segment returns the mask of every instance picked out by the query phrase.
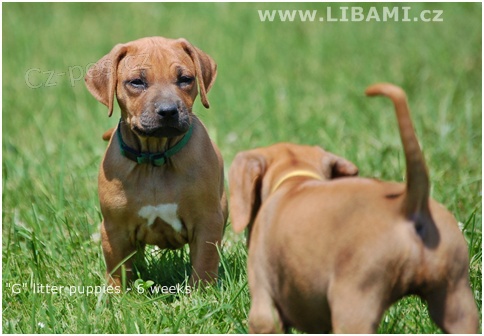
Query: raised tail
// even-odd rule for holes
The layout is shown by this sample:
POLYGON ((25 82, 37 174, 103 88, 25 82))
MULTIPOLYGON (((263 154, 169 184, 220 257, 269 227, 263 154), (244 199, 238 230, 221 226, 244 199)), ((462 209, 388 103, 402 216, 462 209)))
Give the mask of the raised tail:
POLYGON ((406 176, 407 190, 403 204, 403 214, 410 220, 414 221, 418 232, 423 234, 422 230, 426 222, 432 221, 429 209, 429 196, 430 184, 426 164, 413 127, 407 103, 406 93, 400 87, 387 83, 379 83, 371 86, 366 89, 365 93, 369 96, 383 95, 390 98, 393 102, 395 107, 401 139, 404 150, 406 162, 406 176))

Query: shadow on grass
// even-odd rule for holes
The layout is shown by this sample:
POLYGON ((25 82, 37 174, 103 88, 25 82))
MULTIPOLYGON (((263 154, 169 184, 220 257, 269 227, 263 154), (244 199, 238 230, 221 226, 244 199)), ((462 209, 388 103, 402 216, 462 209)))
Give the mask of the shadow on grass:
MULTIPOLYGON (((144 251, 140 250, 135 259, 134 263, 136 278, 141 280, 145 283, 149 281, 154 282, 151 286, 151 295, 159 295, 152 289, 155 287, 187 286, 189 278, 192 272, 192 267, 190 261, 189 248, 186 246, 178 250, 162 250, 155 246, 147 246, 144 251)), ((219 250, 220 262, 216 288, 226 287, 230 287, 241 282, 246 282, 246 264, 247 254, 245 248, 237 249, 223 249, 219 250)), ((178 296, 176 295, 168 295, 167 300, 171 302, 178 296)))

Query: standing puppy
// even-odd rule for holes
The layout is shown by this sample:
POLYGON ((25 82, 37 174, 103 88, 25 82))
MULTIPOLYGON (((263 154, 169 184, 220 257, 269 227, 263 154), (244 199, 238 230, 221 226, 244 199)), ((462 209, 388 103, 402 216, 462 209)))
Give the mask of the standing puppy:
POLYGON ((377 84, 367 89, 367 95, 387 95, 395 104, 407 166, 407 185, 362 178, 344 178, 327 181, 336 174, 350 175, 357 170, 346 161, 316 148, 282 144, 240 153, 236 157, 232 165, 229 178, 231 194, 230 210, 234 231, 239 232, 249 225, 250 235, 248 272, 252 303, 249 318, 249 330, 253 333, 270 333, 286 331, 289 326, 310 333, 330 332, 341 333, 375 333, 383 313, 392 303, 408 294, 417 294, 427 301, 431 317, 444 332, 461 333, 476 333, 478 326, 478 315, 468 278, 468 253, 466 243, 453 216, 441 205, 429 198, 429 181, 426 166, 411 123, 404 91, 390 84, 377 84))
MULTIPOLYGON (((87 88, 96 99, 108 107, 111 117, 115 96, 121 109, 121 119, 114 133, 108 132, 104 137, 111 138, 100 168, 98 180, 98 189, 103 219, 101 229, 102 245, 107 267, 107 276, 111 284, 119 286, 121 282, 121 264, 132 252, 146 244, 154 244, 162 248, 177 249, 189 243, 192 267, 191 284, 199 280, 213 281, 217 276, 219 258, 216 247, 221 241, 227 215, 222 158, 218 149, 210 139, 203 124, 192 112, 193 104, 199 90, 203 105, 208 109, 209 103, 206 96, 216 77, 216 64, 209 56, 183 39, 173 40, 160 37, 151 37, 117 45, 91 68, 85 78, 87 88)), ((132 259, 124 263, 129 278, 133 275, 132 259)))

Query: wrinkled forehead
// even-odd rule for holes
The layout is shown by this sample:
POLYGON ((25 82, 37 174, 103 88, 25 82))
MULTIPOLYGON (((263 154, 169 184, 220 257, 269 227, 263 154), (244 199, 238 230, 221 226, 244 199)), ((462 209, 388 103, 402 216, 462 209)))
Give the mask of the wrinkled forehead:
POLYGON ((157 74, 180 72, 184 73, 188 71, 195 73, 195 67, 192 60, 181 44, 174 40, 164 40, 158 41, 145 40, 141 41, 136 41, 128 45, 128 49, 126 54, 119 64, 119 70, 130 72, 151 72, 157 74))

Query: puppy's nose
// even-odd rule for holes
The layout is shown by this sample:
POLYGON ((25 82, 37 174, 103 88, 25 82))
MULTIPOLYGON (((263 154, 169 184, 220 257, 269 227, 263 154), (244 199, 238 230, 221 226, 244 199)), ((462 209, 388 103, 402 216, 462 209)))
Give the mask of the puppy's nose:
POLYGON ((177 119, 178 117, 178 108, 176 104, 175 103, 171 103, 169 104, 161 104, 157 107, 155 111, 162 119, 167 119, 165 120, 172 119, 177 119))

